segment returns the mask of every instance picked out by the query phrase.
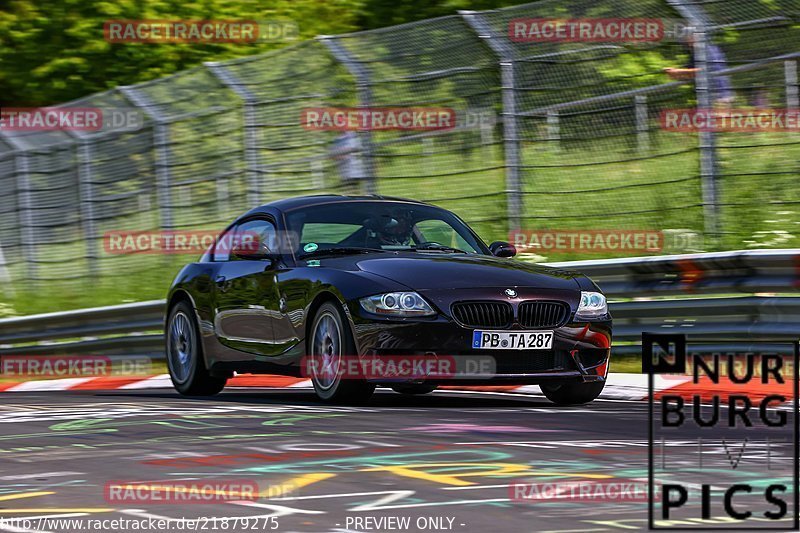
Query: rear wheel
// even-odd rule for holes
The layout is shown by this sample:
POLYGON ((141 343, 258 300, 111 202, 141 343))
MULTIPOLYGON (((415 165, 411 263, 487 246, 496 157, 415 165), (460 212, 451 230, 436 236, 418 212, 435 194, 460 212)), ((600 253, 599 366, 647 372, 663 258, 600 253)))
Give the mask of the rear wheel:
POLYGON ((597 398, 604 388, 605 381, 600 382, 578 383, 543 384, 540 387, 545 396, 551 401, 558 405, 576 405, 589 403, 597 398))
POLYGON ((326 301, 319 309, 314 318, 308 343, 311 362, 311 378, 316 394, 321 400, 334 403, 365 403, 372 395, 376 386, 354 376, 343 376, 343 364, 346 357, 356 356, 355 344, 350 327, 346 324, 342 310, 335 304, 326 301))
POLYGON ((167 323, 166 340, 166 350, 169 373, 174 386, 180 394, 190 396, 205 396, 217 394, 225 387, 226 378, 212 377, 207 370, 198 328, 191 306, 185 302, 180 302, 171 309, 167 323))

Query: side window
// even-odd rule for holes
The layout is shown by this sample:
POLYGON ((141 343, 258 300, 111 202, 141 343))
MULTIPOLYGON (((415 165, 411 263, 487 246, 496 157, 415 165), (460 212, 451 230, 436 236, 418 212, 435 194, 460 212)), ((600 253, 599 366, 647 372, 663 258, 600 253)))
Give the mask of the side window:
POLYGON ((213 259, 215 261, 229 261, 231 258, 231 251, 233 247, 241 245, 246 248, 250 243, 254 243, 254 246, 265 247, 270 251, 278 252, 277 239, 277 231, 273 223, 264 219, 254 219, 235 226, 229 229, 219 236, 215 244, 213 259))
POLYGON ((262 249, 265 249, 271 252, 279 253, 277 239, 277 231, 275 225, 270 221, 263 219, 254 219, 239 225, 236 229, 236 237, 238 241, 246 245, 246 243, 254 243, 262 249))
POLYGON ((232 241, 237 226, 234 226, 222 233, 217 239, 214 245, 213 257, 213 261, 228 261, 230 256, 230 246, 226 244, 232 241))

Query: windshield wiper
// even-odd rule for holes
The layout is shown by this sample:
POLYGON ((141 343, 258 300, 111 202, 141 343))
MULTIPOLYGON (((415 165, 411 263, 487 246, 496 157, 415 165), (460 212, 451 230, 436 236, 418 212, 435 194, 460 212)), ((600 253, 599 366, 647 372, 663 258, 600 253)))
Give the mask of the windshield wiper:
POLYGON ((323 255, 347 255, 371 253, 385 253, 385 250, 372 248, 352 247, 334 247, 330 248, 319 249, 309 252, 303 253, 300 257, 306 258, 307 257, 323 255))
POLYGON ((447 246, 437 243, 430 242, 426 243, 423 243, 412 247, 411 249, 417 251, 438 251, 458 253, 469 253, 465 251, 460 249, 447 246))

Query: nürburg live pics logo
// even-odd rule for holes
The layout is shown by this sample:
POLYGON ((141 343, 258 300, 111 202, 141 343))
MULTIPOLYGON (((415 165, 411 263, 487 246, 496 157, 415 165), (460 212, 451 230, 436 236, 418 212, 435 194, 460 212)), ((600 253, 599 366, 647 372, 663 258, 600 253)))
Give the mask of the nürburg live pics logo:
POLYGON ((649 528, 657 530, 798 530, 798 386, 797 371, 800 343, 739 344, 732 342, 709 344, 692 343, 688 350, 686 335, 644 333, 642 340, 643 369, 649 376, 649 528))

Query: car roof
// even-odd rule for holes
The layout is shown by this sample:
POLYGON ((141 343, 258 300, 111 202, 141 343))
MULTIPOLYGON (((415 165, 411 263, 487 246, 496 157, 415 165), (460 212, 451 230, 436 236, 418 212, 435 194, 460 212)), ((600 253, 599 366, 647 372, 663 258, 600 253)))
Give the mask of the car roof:
POLYGON ((392 197, 377 195, 339 195, 325 194, 323 195, 314 195, 294 197, 277 200, 252 209, 241 218, 260 213, 270 213, 276 210, 284 212, 290 211, 298 208, 319 205, 324 205, 357 201, 373 201, 402 202, 411 203, 419 205, 431 205, 424 202, 398 197, 392 197))

